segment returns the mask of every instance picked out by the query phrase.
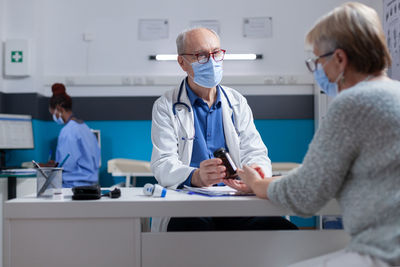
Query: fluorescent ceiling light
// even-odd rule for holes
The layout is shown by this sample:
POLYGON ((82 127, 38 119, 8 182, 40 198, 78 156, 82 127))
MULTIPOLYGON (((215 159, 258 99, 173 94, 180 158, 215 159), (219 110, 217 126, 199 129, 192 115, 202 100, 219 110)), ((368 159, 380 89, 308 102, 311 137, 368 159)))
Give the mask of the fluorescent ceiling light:
POLYGON ((224 60, 253 60, 257 59, 257 55, 255 54, 226 54, 224 58, 224 60))
POLYGON ((166 61, 177 60, 177 54, 159 54, 155 56, 155 60, 160 61, 166 61))
MULTIPOLYGON (((260 54, 254 54, 248 53, 250 54, 225 54, 224 60, 253 60, 262 59, 264 55, 260 54)), ((149 56, 149 60, 166 61, 173 61, 177 60, 177 54, 159 54, 155 55, 151 55, 149 56)))

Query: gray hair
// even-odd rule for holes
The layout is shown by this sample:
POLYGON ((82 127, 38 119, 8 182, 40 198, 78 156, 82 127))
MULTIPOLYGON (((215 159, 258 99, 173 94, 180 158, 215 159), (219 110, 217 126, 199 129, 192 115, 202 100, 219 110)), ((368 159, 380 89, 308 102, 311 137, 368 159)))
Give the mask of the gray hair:
POLYGON ((218 34, 213 30, 212 29, 198 26, 196 26, 187 29, 183 31, 178 35, 176 39, 177 51, 178 55, 185 53, 185 41, 186 35, 187 33, 197 29, 206 29, 213 33, 218 39, 220 39, 218 34))
POLYGON ((338 47, 336 40, 329 40, 324 38, 324 39, 319 40, 315 42, 315 46, 319 49, 319 51, 323 54, 331 52, 340 47, 338 47))
POLYGON ((326 49, 324 52, 331 52, 327 49, 334 49, 340 48, 346 53, 350 65, 352 65, 357 72, 370 74, 383 71, 391 65, 391 58, 389 50, 386 43, 386 38, 381 24, 381 20, 375 10, 363 4, 356 2, 349 2, 341 5, 319 19, 314 27, 307 33, 306 42, 312 45, 316 45, 321 50, 326 49), (329 43, 328 40, 334 40, 329 43))

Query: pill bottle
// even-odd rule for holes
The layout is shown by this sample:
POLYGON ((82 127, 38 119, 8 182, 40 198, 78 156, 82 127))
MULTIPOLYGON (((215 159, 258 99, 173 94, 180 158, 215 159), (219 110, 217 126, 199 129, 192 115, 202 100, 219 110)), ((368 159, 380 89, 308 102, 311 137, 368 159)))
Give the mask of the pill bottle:
POLYGON ((220 158, 223 162, 223 164, 226 168, 226 179, 233 179, 237 178, 237 176, 236 172, 237 168, 230 155, 224 148, 220 148, 213 152, 215 158, 220 158))

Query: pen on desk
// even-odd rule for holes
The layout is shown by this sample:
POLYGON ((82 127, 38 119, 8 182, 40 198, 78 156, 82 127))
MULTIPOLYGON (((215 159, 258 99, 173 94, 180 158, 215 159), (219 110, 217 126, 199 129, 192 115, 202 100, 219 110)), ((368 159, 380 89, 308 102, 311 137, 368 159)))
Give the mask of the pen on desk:
POLYGON ((48 158, 48 162, 51 160, 52 156, 52 151, 50 148, 48 158))
POLYGON ((32 162, 38 169, 45 178, 48 179, 48 177, 43 171, 39 164, 34 160, 32 160, 32 162))
POLYGON ((69 157, 70 156, 69 152, 66 156, 57 167, 60 167, 61 168, 69 157))

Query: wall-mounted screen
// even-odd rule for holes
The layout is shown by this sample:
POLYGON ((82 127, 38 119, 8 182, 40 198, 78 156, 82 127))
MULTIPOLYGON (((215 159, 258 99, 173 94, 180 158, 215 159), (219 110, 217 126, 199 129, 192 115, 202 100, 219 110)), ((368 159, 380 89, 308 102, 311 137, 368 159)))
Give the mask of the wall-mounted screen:
POLYGON ((0 149, 33 149, 34 147, 33 135, 32 122, 32 116, 28 115, 0 114, 0 149))

